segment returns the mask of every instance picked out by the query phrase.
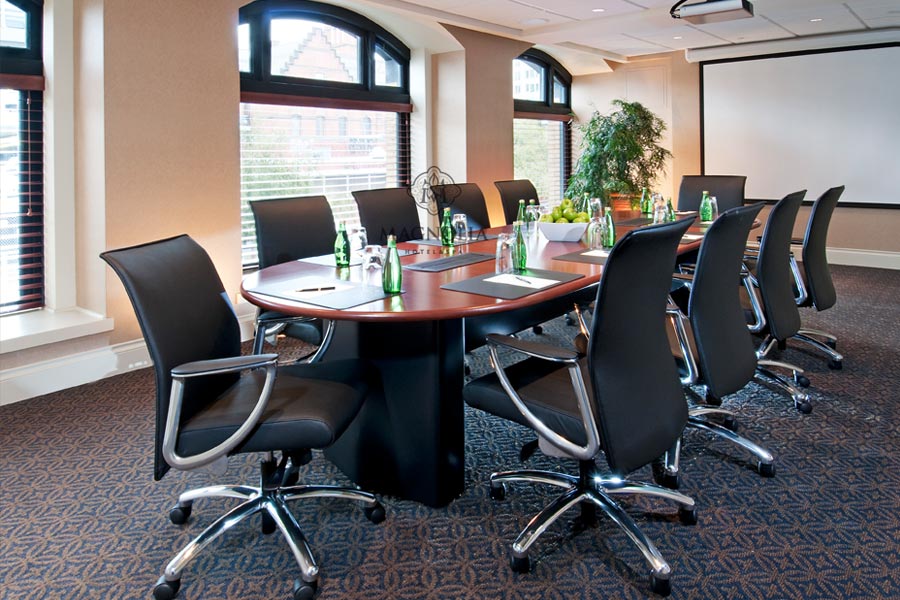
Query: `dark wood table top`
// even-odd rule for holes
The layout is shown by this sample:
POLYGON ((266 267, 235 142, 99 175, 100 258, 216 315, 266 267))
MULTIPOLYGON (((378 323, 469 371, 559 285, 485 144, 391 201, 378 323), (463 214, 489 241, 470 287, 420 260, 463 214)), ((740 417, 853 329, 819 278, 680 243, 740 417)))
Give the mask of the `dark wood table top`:
MULTIPOLYGON (((244 276, 241 288, 241 295, 254 305, 287 314, 338 320, 365 321, 419 321, 471 317, 531 306, 555 297, 574 292, 599 281, 603 267, 595 264, 553 260, 555 257, 585 249, 579 242, 550 242, 537 232, 536 239, 529 243, 528 267, 579 274, 582 278, 511 300, 507 300, 443 289, 442 284, 492 273, 495 267, 493 259, 439 272, 427 272, 404 269, 402 286, 405 293, 342 310, 337 310, 254 292, 253 289, 268 288, 306 276, 315 276, 380 286, 381 271, 377 269, 365 271, 360 265, 339 271, 335 268, 302 261, 294 261, 269 267, 244 276)), ((417 254, 400 257, 403 266, 448 256, 439 246, 402 243, 399 248, 417 250, 417 254)), ((487 239, 456 247, 453 254, 473 252, 495 254, 496 239, 487 239)), ((637 212, 625 211, 614 215, 616 221, 626 221, 639 217, 637 212)), ((687 252, 700 246, 698 239, 685 241, 679 248, 679 252, 687 252)), ((617 226, 617 235, 620 236, 635 226, 617 226)), ((488 233, 509 232, 511 227, 491 228, 488 233)), ((706 227, 694 225, 688 233, 703 233, 706 227)))

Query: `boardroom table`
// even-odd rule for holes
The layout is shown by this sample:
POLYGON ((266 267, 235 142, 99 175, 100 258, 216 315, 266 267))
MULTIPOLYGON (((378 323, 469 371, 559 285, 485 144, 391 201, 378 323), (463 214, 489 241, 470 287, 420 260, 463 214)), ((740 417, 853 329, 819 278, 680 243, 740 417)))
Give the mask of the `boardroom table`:
MULTIPOLYGON (((374 363, 380 373, 382 386, 374 386, 354 422, 326 454, 349 478, 364 489, 440 507, 462 494, 464 487, 464 411, 462 393, 464 382, 465 322, 498 323, 500 329, 513 326, 502 317, 512 314, 525 314, 537 322, 559 316, 572 309, 571 299, 590 293, 602 277, 603 265, 556 259, 562 255, 588 250, 578 242, 550 242, 536 231, 528 242, 528 270, 539 275, 543 269, 577 278, 512 300, 446 289, 441 286, 490 276, 496 267, 493 259, 438 272, 414 271, 411 265, 447 258, 451 253, 439 246, 413 242, 398 244, 398 248, 417 252, 402 257, 403 270, 402 293, 340 310, 272 294, 272 290, 294 288, 297 281, 333 281, 342 285, 380 286, 380 271, 356 266, 339 269, 324 263, 299 260, 272 266, 244 276, 241 288, 242 297, 257 306, 285 314, 335 320, 335 334, 323 360, 362 358, 374 363)), ((491 234, 509 231, 508 227, 487 230, 471 242, 451 249, 454 256, 470 253, 495 254, 496 243, 491 234)), ((618 236, 649 221, 627 211, 616 215, 618 236)), ((678 250, 685 253, 698 248, 705 225, 693 226, 678 250)))

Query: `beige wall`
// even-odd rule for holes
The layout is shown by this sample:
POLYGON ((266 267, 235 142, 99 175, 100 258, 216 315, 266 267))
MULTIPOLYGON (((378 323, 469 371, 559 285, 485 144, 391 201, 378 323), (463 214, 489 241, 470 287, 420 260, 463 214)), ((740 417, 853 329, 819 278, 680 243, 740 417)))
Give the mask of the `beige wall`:
POLYGON ((464 51, 437 55, 433 64, 435 71, 435 89, 433 95, 438 101, 435 135, 435 154, 437 166, 451 175, 456 182, 477 183, 485 195, 491 222, 498 225, 505 222, 499 196, 493 182, 513 178, 513 139, 512 60, 532 45, 525 43, 447 25, 445 27, 463 47, 464 51))
MULTIPOLYGON (((679 53, 625 64, 612 63, 613 72, 574 77, 572 85, 572 108, 576 118, 576 125, 589 119, 593 111, 608 112, 613 99, 621 98, 632 102, 639 101, 664 120, 668 125, 662 145, 673 152, 673 159, 668 162, 665 172, 653 186, 666 197, 674 197, 682 174, 699 173, 700 163, 699 132, 699 73, 697 66, 687 63, 679 53)), ((575 129, 573 154, 577 158, 580 151, 580 138, 575 129)))

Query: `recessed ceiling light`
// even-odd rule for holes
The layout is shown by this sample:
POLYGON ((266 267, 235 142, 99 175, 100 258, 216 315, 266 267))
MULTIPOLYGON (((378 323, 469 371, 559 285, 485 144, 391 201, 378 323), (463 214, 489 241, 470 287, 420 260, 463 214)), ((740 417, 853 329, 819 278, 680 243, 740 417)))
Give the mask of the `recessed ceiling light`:
POLYGON ((679 40, 683 39, 683 36, 674 36, 673 39, 675 40, 679 40))
POLYGON ((600 13, 605 12, 606 9, 602 8, 596 8, 591 10, 593 11, 591 12, 600 13))
POLYGON ((814 18, 809 20, 809 21, 813 23, 818 22, 820 22, 824 20, 821 18, 814 18))
POLYGON ((521 25, 530 26, 542 25, 549 22, 549 20, 544 18, 532 18, 521 21, 521 25))

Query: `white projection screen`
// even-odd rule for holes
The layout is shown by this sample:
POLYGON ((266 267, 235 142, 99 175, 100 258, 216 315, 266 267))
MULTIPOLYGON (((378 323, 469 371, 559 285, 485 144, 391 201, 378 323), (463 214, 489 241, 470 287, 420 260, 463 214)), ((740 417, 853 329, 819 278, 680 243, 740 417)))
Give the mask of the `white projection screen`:
POLYGON ((900 46, 868 48, 702 63, 703 172, 707 174, 741 174, 747 176, 746 195, 747 199, 778 199, 795 190, 808 189, 807 200, 812 200, 831 186, 846 185, 841 203, 900 206, 900 46))

